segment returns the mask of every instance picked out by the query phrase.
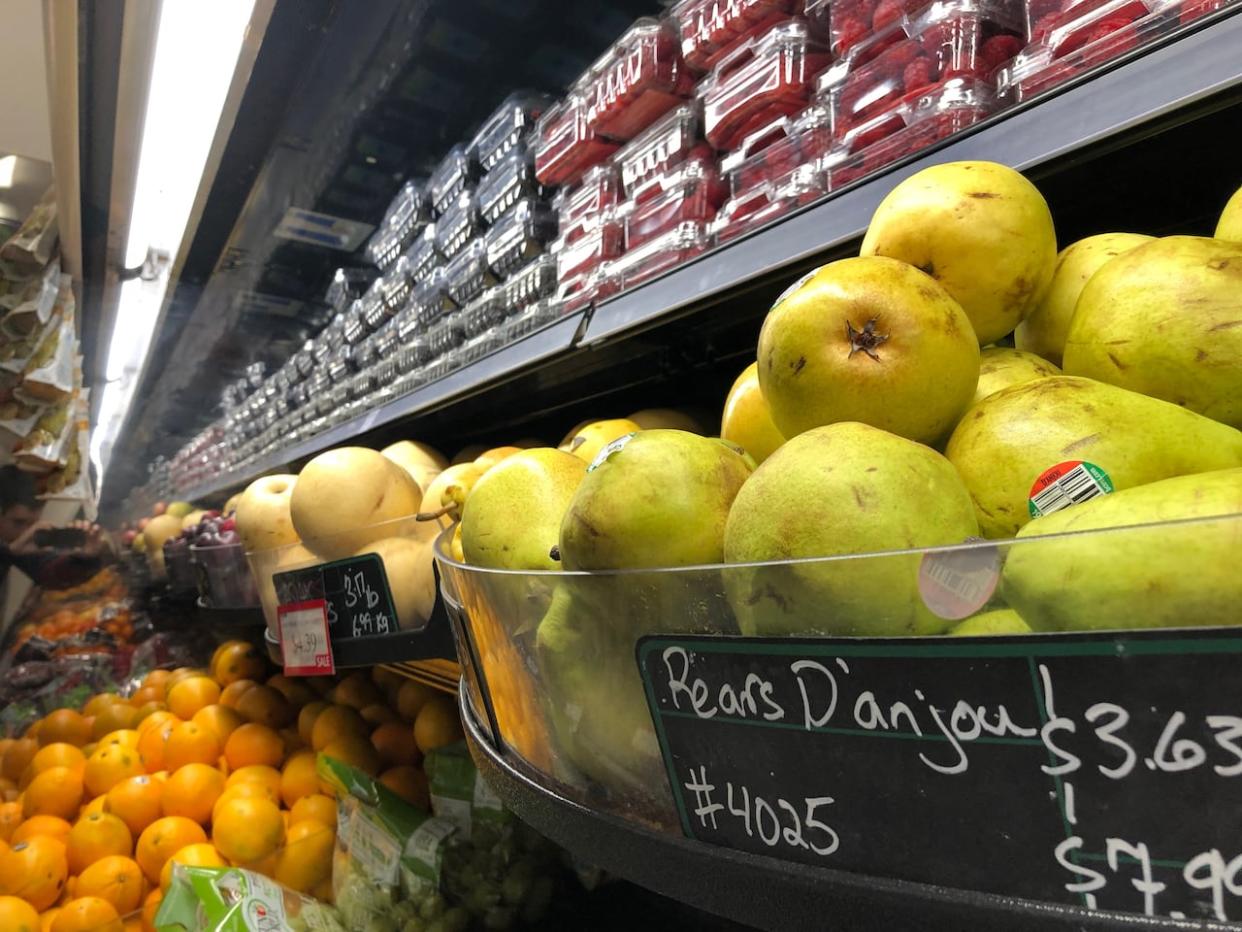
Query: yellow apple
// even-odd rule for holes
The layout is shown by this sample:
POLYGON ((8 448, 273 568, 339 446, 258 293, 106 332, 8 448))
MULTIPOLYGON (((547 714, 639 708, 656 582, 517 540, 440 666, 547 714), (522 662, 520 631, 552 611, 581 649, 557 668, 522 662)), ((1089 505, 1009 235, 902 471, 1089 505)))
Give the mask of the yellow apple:
POLYGON ((419 511, 420 489, 408 472, 377 451, 360 447, 342 447, 319 454, 302 469, 290 498, 290 511, 294 529, 307 547, 326 560, 339 559, 356 552, 366 544, 399 533, 390 522, 412 517, 419 511))
POLYGON ((195 507, 190 503, 182 501, 175 501, 168 504, 165 513, 177 517, 183 517, 195 510, 195 507))
POLYGON ((405 630, 421 628, 430 617, 436 599, 436 589, 432 542, 405 537, 392 537, 372 542, 361 548, 356 555, 376 553, 383 562, 391 593, 399 628, 405 630))
POLYGON ((403 440, 385 447, 380 453, 406 470, 420 487, 420 491, 425 490, 432 480, 449 465, 447 459, 435 449, 425 444, 403 440))
POLYGON ((267 550, 299 542, 299 538, 292 524, 290 513, 291 496, 298 480, 295 475, 279 474, 259 478, 253 481, 241 495, 237 502, 235 515, 236 529, 247 551, 267 550))
POLYGON ((758 363, 751 363, 736 379, 725 402, 720 433, 721 438, 741 445, 754 459, 756 463, 761 463, 784 443, 785 439, 773 422, 770 409, 762 393, 758 379, 758 363))
POLYGON ((485 470, 490 468, 502 460, 508 457, 521 452, 523 448, 516 446, 505 446, 487 450, 475 458, 474 462, 485 470))

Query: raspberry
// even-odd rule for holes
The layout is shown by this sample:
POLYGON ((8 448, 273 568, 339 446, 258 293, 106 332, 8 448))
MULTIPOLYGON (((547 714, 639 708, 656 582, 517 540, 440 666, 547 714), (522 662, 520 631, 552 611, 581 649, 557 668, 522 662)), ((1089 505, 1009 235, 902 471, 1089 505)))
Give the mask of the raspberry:
POLYGON ((1040 41, 1059 25, 1059 13, 1051 13, 1037 20, 1031 28, 1031 42, 1040 41))
POLYGON ((894 77, 908 64, 922 55, 921 45, 913 40, 906 40, 892 46, 878 59, 873 67, 872 72, 886 73, 894 77))
POLYGON ((927 86, 933 83, 933 62, 925 57, 920 57, 909 63, 903 71, 902 82, 905 92, 910 92, 927 86))
POLYGON ((1015 57, 1022 47, 1021 40, 1015 36, 1005 35, 997 35, 985 40, 979 54, 985 73, 990 73, 1015 57))
POLYGON ((836 35, 834 45, 836 52, 841 54, 866 38, 870 31, 866 23, 860 20, 841 17, 835 17, 833 21, 833 29, 836 35))
POLYGON ((904 6, 901 0, 880 0, 872 17, 872 30, 879 33, 887 26, 899 20, 904 12, 904 6))

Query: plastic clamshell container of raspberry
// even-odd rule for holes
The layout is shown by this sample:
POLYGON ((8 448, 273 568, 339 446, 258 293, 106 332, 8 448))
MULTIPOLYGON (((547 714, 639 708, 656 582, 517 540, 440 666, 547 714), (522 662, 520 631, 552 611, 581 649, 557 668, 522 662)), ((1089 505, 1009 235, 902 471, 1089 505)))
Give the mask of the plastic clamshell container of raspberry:
POLYGON ((563 283, 592 270, 605 260, 615 258, 623 252, 624 223, 613 208, 591 219, 590 227, 570 239, 564 232, 552 247, 557 258, 558 280, 563 283))
MULTIPOLYGON (((682 223, 637 248, 628 252, 618 260, 608 263, 605 282, 615 283, 616 291, 634 287, 678 266, 705 251, 711 243, 706 224, 698 221, 682 223)), ((604 291, 610 290, 607 284, 600 283, 604 291)))
POLYGON ((620 175, 621 184, 625 195, 631 198, 637 196, 638 190, 647 180, 663 174, 689 159, 699 155, 710 156, 711 150, 701 138, 701 122, 696 105, 686 104, 676 108, 629 143, 613 158, 620 175))
POLYGON ((717 244, 723 244, 762 227, 800 207, 818 200, 827 193, 826 177, 821 164, 817 161, 802 165, 776 183, 765 181, 736 194, 721 207, 711 226, 711 232, 717 244))
POLYGON ((541 184, 552 186, 573 184, 579 180, 586 170, 604 161, 618 150, 619 145, 602 138, 587 125, 585 104, 581 96, 572 90, 568 97, 559 104, 546 111, 539 120, 536 130, 535 159, 536 175, 541 184))
POLYGON ((571 230, 583 227, 582 221, 589 221, 610 208, 616 207, 623 199, 618 166, 611 161, 591 168, 583 176, 579 185, 573 188, 562 189, 552 204, 557 211, 562 235, 571 230))
POLYGON ((671 8, 669 15, 678 28, 683 58, 690 67, 701 73, 709 71, 720 57, 748 39, 764 33, 774 25, 787 19, 802 6, 801 0, 681 0, 671 8))
POLYGON ((693 221, 706 222, 712 220, 728 193, 728 185, 721 177, 714 161, 696 160, 684 163, 666 174, 658 176, 645 186, 643 196, 631 201, 629 210, 625 214, 625 247, 627 251, 635 249, 684 223, 693 221))
POLYGON ((822 106, 814 105, 793 116, 782 116, 749 135, 735 151, 721 160, 721 168, 727 177, 734 196, 763 185, 783 186, 794 173, 827 154, 832 145, 831 114, 822 106))
POLYGON ((731 151, 751 132, 779 117, 800 111, 809 103, 816 76, 831 63, 827 48, 812 38, 806 24, 801 21, 791 21, 774 27, 761 37, 749 40, 722 57, 711 74, 701 82, 699 91, 703 106, 705 137, 711 145, 721 151, 731 151))

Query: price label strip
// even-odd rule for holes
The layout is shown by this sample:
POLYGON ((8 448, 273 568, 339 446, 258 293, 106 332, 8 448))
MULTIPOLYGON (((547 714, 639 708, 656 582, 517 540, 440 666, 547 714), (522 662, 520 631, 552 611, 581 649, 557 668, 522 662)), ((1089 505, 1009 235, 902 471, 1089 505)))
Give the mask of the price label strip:
POLYGON ((278 620, 285 676, 298 676, 333 675, 335 668, 328 628, 326 604, 322 598, 278 606, 278 620))
POLYGON ((637 644, 638 666, 684 834, 701 841, 803 863, 990 893, 1156 916, 1242 921, 1242 637, 1227 628, 965 639, 826 639, 647 636, 637 644))
POLYGON ((371 553, 276 574, 273 579, 278 605, 283 606, 311 600, 324 601, 331 641, 339 641, 345 639, 394 633, 398 630, 398 621, 383 561, 378 554, 371 553))

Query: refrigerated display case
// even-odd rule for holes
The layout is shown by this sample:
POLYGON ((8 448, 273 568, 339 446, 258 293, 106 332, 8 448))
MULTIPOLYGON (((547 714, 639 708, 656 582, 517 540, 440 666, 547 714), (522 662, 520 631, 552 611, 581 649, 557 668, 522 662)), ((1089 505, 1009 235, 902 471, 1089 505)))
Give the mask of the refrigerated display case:
MULTIPOLYGON (((156 646, 187 628, 240 633, 303 692, 331 667, 335 685, 392 665, 453 695, 484 790, 576 857, 728 922, 771 928, 1226 929, 1236 920, 1237 698, 1232 690, 1239 504, 1222 492, 1220 514, 1153 511, 1151 520, 1037 535, 875 538, 874 548, 846 546, 852 531, 893 517, 859 485, 824 512, 820 487, 796 485, 767 499, 788 530, 809 516, 844 523, 816 553, 782 538, 764 558, 645 562, 708 534, 686 517, 644 525, 628 564, 574 564, 562 533, 529 548, 561 569, 484 563, 466 517, 488 473, 512 483, 507 523, 533 535, 555 490, 533 498, 539 450, 562 454, 594 484, 625 458, 629 437, 669 428, 740 442, 724 419, 753 363, 752 392, 778 398, 780 379, 817 378, 832 346, 871 378, 910 346, 938 345, 899 302, 817 322, 788 360, 761 339, 774 308, 801 304, 839 259, 896 250, 977 326, 950 257, 881 240, 868 224, 904 182, 951 162, 999 162, 1029 179, 1056 227, 1052 252, 1106 231, 1206 237, 1241 178, 1228 151, 1242 107, 1242 19, 1235 4, 696 0, 430 4, 404 0, 363 5, 256 3, 180 246, 137 265, 123 241, 129 190, 113 157, 140 136, 129 75, 108 64, 136 40, 133 15, 83 8, 81 65, 94 90, 75 107, 81 126, 82 265, 68 277, 83 363, 66 390, 92 408, 68 446, 99 484, 102 522, 133 524, 174 501, 209 513, 125 561, 156 646), (258 482, 295 476, 302 491, 293 537, 263 548, 218 510, 258 482), (124 301, 153 275, 168 291, 146 309, 151 345, 136 367, 109 360, 124 301), (120 415, 99 401, 122 368, 135 391, 120 415), (355 522, 339 547, 308 531, 308 510, 325 525, 355 522), (512 456, 531 473, 520 481, 498 467, 512 456), (350 480, 316 476, 336 456, 350 480)), ((1097 352, 1090 377, 1211 421, 1221 430, 1186 429, 1164 473, 1085 461, 1091 431, 1065 441, 1047 492, 1001 503, 1020 517, 1232 465, 1237 361, 1232 317, 1213 317, 1199 342, 1151 310, 1152 323, 1097 352), (1131 355, 1154 331, 1167 334, 1159 353, 1131 355)), ((955 390, 951 365, 910 352, 931 372, 915 394, 875 405, 927 414, 955 390)), ((623 487, 622 516, 684 494, 668 469, 623 487)), ((896 391, 899 374, 801 399, 878 417, 858 402, 896 391)), ((0 290, 23 306, 4 338, 20 348, 43 291, 0 290)), ((945 501, 911 481, 894 485, 910 514, 938 513, 945 501)), ((986 280, 1033 238, 1026 228, 1003 258, 973 266, 966 281, 986 280)), ((24 391, 0 410, 0 429, 32 416, 24 391)), ((123 642, 109 617, 69 636, 123 642)), ((948 433, 924 440, 963 475, 948 433)), ((700 462, 695 482, 710 488, 724 470, 700 462)), ((1235 263, 1224 251, 1200 263, 1218 273, 1235 263)), ((1065 359, 1029 362, 1046 379, 1065 359)), ((37 614, 26 640, 54 630, 37 614)), ((1024 349, 1010 326, 1000 347, 1024 349)))

